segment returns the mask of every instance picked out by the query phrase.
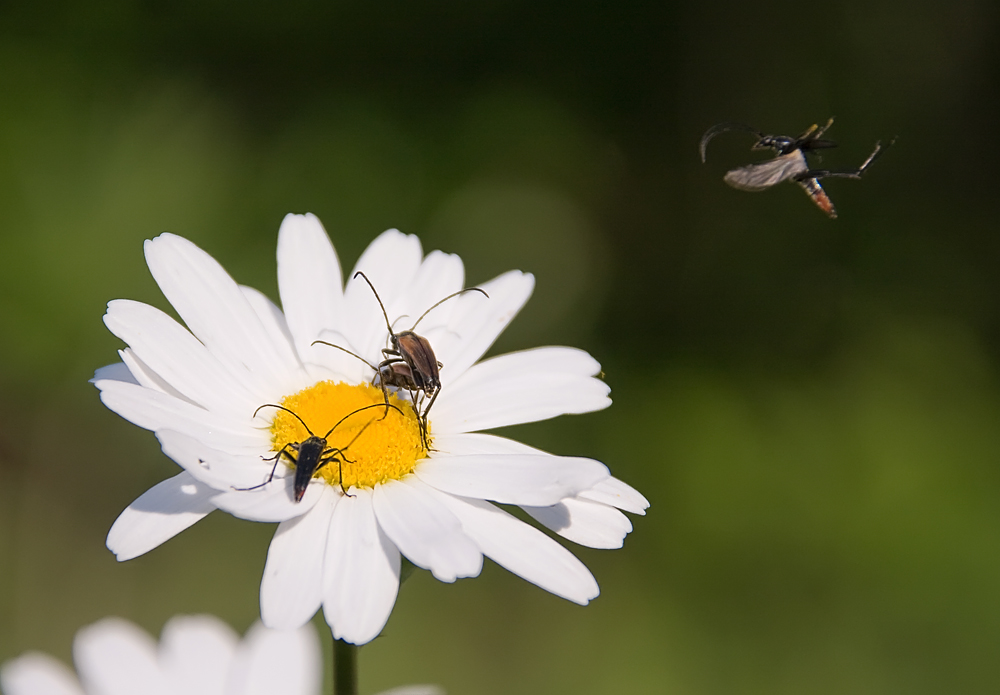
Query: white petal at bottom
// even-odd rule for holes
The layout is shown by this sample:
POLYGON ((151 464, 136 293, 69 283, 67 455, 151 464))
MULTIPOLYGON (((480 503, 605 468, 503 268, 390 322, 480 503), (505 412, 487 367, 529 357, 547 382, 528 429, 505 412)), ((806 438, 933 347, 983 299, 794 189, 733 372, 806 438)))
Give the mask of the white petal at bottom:
POLYGON ((356 644, 364 644, 375 638, 386 624, 395 602, 399 586, 401 560, 399 551, 380 528, 375 518, 371 490, 351 488, 351 496, 341 499, 335 510, 328 538, 324 573, 323 602, 324 614, 335 638, 356 644))

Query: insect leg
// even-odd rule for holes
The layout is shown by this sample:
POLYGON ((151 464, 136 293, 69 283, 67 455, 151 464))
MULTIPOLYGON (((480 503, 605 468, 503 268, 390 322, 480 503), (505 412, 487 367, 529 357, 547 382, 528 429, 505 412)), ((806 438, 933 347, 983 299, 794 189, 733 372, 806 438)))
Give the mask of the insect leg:
POLYGON ((426 392, 422 393, 418 391, 408 390, 411 400, 411 404, 414 410, 420 432, 422 443, 425 449, 429 449, 429 444, 426 425, 426 420, 421 413, 420 407, 425 396, 426 392))
POLYGON ((379 379, 379 386, 383 394, 385 406, 385 411, 381 419, 385 419, 387 417, 389 408, 390 407, 389 396, 385 377, 382 370, 382 365, 385 363, 380 363, 379 368, 376 369, 376 373, 372 376, 371 385, 375 386, 375 380, 379 379))
POLYGON ((813 128, 817 128, 813 134, 810 139, 817 139, 821 137, 829 127, 833 124, 834 118, 830 117, 827 122, 823 127, 819 128, 818 129, 814 124, 813 128))
POLYGON ((424 441, 424 445, 426 449, 430 450, 430 447, 428 439, 428 432, 429 428, 428 423, 428 414, 436 399, 441 389, 439 388, 434 391, 427 406, 423 409, 423 413, 420 417, 421 425, 421 429, 424 441))
POLYGON ((272 482, 278 464, 283 453, 294 465, 297 461, 288 451, 289 446, 294 448, 295 444, 291 442, 287 444, 272 457, 263 458, 262 460, 267 461, 274 460, 274 465, 266 481, 258 485, 246 488, 232 488, 237 491, 247 491, 256 489, 263 487, 272 482))
POLYGON ((874 150, 862 164, 857 169, 851 170, 809 170, 799 175, 795 180, 801 180, 811 178, 815 179, 826 178, 843 178, 860 179, 863 173, 880 157, 887 147, 893 144, 894 140, 887 145, 883 147, 881 141, 877 142, 874 150))
POLYGON ((331 449, 332 453, 325 457, 320 459, 315 471, 317 471, 331 461, 337 461, 338 465, 338 479, 344 496, 351 497, 355 497, 347 492, 343 482, 343 476, 342 465, 346 457, 343 457, 343 451, 340 449, 331 449))
POLYGON ((860 169, 856 170, 827 170, 818 169, 814 170, 809 170, 798 176, 794 180, 800 182, 812 179, 817 180, 823 178, 841 178, 860 179, 862 171, 860 169))
MULTIPOLYGON (((323 453, 331 452, 327 457, 321 457, 316 468, 317 471, 332 460, 338 461, 338 473, 343 495, 350 497, 354 497, 353 495, 349 495, 344 487, 342 465, 344 462, 355 463, 346 457, 344 451, 354 443, 375 420, 371 420, 363 426, 360 430, 345 447, 341 448, 330 447, 323 453)), ((395 406, 389 405, 394 409, 399 410, 395 406)), ((366 406, 365 408, 376 407, 374 406, 366 406)))
POLYGON ((885 150, 895 142, 895 138, 887 144, 884 148, 880 140, 877 142, 874 150, 858 169, 859 175, 865 171, 885 150))
POLYGON ((338 457, 338 473, 340 484, 342 490, 342 494, 347 497, 354 497, 354 495, 350 495, 344 487, 343 478, 342 468, 343 460, 338 457))

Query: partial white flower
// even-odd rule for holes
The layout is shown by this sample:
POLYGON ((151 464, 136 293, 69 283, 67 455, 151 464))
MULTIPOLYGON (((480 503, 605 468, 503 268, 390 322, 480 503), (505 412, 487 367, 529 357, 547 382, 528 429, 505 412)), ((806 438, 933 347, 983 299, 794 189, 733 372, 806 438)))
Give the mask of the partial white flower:
MULTIPOLYGON (((313 215, 288 215, 279 232, 277 259, 281 310, 255 289, 239 286, 211 257, 185 239, 167 233, 145 243, 146 258, 153 276, 187 328, 154 307, 123 299, 110 302, 104 323, 129 346, 120 352, 123 362, 98 370, 94 379, 105 405, 131 422, 155 432, 165 453, 185 470, 152 488, 126 509, 109 532, 108 547, 123 561, 147 552, 217 508, 249 520, 280 522, 269 550, 261 588, 261 615, 266 626, 280 628, 301 627, 321 606, 334 636, 359 645, 376 637, 389 617, 398 590, 401 554, 442 581, 479 575, 484 555, 543 589, 583 605, 600 593, 586 566, 552 538, 493 504, 518 505, 540 523, 573 542, 597 548, 619 548, 632 525, 619 509, 641 514, 649 504, 641 494, 610 475, 603 463, 587 458, 555 456, 508 439, 476 431, 602 409, 611 403, 597 362, 585 352, 568 347, 542 347, 478 361, 527 300, 535 284, 532 275, 513 270, 479 286, 489 294, 465 293, 436 307, 418 326, 440 360, 442 389, 429 415, 430 451, 424 450, 410 397, 404 390, 391 396, 398 410, 359 407, 385 403, 370 366, 360 359, 315 341, 334 343, 377 365, 388 342, 386 321, 370 287, 353 273, 344 288, 338 256, 319 222, 313 215), (330 461, 319 467, 300 502, 293 495, 294 467, 282 457, 275 466, 275 451, 292 451, 311 434, 326 436, 330 461)), ((408 327, 433 303, 464 287, 464 269, 459 257, 435 251, 424 257, 417 238, 389 230, 374 240, 356 264, 375 285, 396 332, 408 327)))
POLYGON ((176 616, 165 625, 159 644, 147 633, 132 623, 118 618, 108 618, 80 630, 75 637, 73 652, 78 675, 53 657, 37 652, 30 652, 5 663, 0 670, 0 687, 6 695, 217 695, 317 695, 321 690, 323 670, 318 638, 310 624, 291 631, 270 630, 257 623, 243 639, 217 617, 203 616, 176 616))

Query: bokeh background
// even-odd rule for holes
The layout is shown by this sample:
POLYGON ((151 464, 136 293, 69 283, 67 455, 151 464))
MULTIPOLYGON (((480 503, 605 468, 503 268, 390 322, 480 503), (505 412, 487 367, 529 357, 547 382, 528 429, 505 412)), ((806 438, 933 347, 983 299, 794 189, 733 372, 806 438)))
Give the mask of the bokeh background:
POLYGON ((274 257, 276 232, 284 213, 312 211, 323 221, 348 269, 375 234, 393 226, 464 258, 471 283, 517 267, 537 274, 537 293, 492 352, 549 344, 581 345, 601 361, 616 404, 607 411, 511 429, 507 434, 559 454, 596 456, 653 503, 620 552, 573 548, 598 577, 603 594, 585 609, 551 596, 488 562, 480 578, 445 586, 419 570, 404 586, 384 635, 361 651, 361 692, 412 682, 439 682, 451 693, 993 693, 1000 681, 1000 239, 997 221, 998 6, 988 1, 827 3, 479 2, 89 2, 68 0, 3 5, 0 18, 0 660, 37 648, 69 661, 74 631, 108 614, 129 617, 155 634, 174 613, 212 612, 242 632, 257 618, 260 574, 273 527, 216 514, 144 557, 119 565, 103 545, 110 523, 132 499, 176 470, 151 436, 103 409, 88 379, 122 347, 100 321, 107 301, 124 296, 168 308, 144 266, 141 241, 166 230, 186 236, 210 252, 239 280, 277 298, 274 257), (899 138, 864 180, 827 184, 841 217, 831 222, 793 185, 751 195, 723 185, 724 170, 751 161, 750 136, 734 133, 714 139, 704 166, 696 149, 707 126, 733 120, 791 136, 835 114, 824 166, 857 166, 879 139, 899 138))

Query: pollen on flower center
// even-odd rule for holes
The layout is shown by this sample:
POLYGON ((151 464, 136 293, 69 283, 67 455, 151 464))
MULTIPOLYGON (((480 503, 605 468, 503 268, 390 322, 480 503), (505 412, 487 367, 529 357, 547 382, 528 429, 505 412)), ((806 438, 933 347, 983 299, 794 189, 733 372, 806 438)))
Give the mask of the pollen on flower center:
MULTIPOLYGON (((410 402, 389 394, 390 403, 400 409, 369 408, 356 413, 363 407, 384 403, 383 391, 367 383, 356 385, 323 381, 284 398, 279 404, 292 411, 307 424, 314 436, 326 438, 328 448, 324 458, 341 450, 339 454, 317 470, 313 477, 321 477, 332 485, 370 487, 390 479, 399 479, 413 471, 417 461, 425 457, 427 452, 422 443, 418 419, 410 402)), ((311 435, 295 415, 278 409, 271 427, 274 450, 278 451, 287 444, 304 442, 311 435)))

